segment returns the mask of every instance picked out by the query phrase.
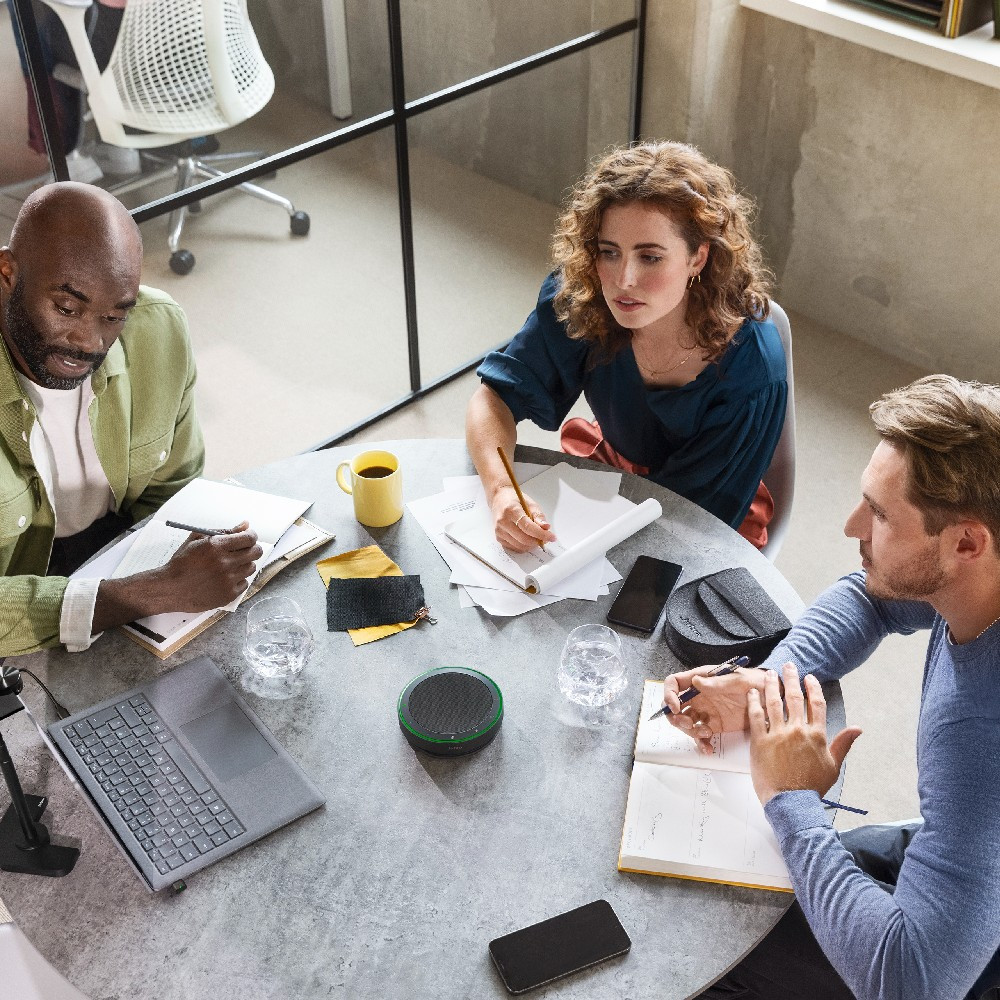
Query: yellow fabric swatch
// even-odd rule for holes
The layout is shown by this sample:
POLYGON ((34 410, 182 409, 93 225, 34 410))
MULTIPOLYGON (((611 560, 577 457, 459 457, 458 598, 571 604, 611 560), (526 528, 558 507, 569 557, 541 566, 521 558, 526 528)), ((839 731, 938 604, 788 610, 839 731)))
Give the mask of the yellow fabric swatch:
MULTIPOLYGON (((401 568, 396 564, 375 544, 322 560, 315 565, 324 584, 327 588, 331 579, 368 578, 403 575, 401 568)), ((348 630, 355 647, 389 636, 414 626, 417 621, 348 630)))

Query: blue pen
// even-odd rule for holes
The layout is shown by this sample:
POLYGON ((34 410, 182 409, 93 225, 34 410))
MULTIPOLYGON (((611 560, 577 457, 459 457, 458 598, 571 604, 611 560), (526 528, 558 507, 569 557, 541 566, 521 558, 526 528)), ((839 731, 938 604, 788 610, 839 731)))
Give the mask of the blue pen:
POLYGON ((848 806, 838 802, 821 797, 820 801, 828 808, 842 809, 860 815, 868 815, 868 810, 861 809, 856 807, 848 806))
MULTIPOLYGON (((748 666, 751 660, 745 655, 740 655, 726 661, 702 676, 709 677, 723 676, 735 672, 738 668, 748 666)), ((682 706, 689 702, 700 693, 696 688, 692 687, 679 694, 679 699, 682 706)), ((661 715, 670 715, 673 711, 665 704, 662 708, 649 717, 647 721, 651 721, 661 715)))

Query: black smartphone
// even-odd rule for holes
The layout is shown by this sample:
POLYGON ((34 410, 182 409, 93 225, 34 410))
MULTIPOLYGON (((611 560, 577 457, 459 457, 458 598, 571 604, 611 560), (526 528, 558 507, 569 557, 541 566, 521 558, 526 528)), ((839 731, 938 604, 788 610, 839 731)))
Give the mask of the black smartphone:
POLYGON ((629 952, 631 941, 610 904, 601 899, 495 939, 489 943, 490 954, 508 991, 513 994, 520 994, 605 960, 629 952))
POLYGON ((652 632, 659 619, 667 599, 683 568, 676 564, 645 555, 640 555, 626 578, 607 615, 607 620, 612 623, 629 627, 639 631, 652 632))

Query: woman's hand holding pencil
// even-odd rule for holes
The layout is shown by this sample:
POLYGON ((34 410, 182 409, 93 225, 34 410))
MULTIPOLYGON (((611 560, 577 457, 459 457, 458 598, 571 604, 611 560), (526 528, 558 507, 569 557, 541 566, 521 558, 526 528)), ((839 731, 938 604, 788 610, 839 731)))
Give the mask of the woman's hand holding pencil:
POLYGON ((505 469, 511 485, 502 487, 497 491, 491 504, 494 514, 496 538, 503 547, 513 552, 527 552, 539 547, 544 550, 545 543, 555 541, 556 537, 541 508, 521 491, 509 462, 502 448, 498 447, 497 451, 505 469))

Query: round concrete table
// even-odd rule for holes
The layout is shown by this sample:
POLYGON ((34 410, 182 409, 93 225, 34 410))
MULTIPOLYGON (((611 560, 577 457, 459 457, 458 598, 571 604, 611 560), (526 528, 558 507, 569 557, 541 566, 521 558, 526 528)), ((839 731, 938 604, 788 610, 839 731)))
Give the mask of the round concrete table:
MULTIPOLYGON (((507 996, 487 953, 491 938, 601 897, 611 902, 634 943, 629 955, 539 990, 534 996, 685 998, 698 992, 754 946, 790 904, 789 894, 618 872, 616 867, 643 679, 679 669, 659 630, 647 637, 621 629, 628 660, 628 684, 612 721, 601 728, 585 727, 560 697, 554 678, 565 634, 582 622, 602 622, 618 585, 596 603, 566 599, 517 618, 493 619, 478 609, 461 609, 446 566, 410 513, 390 528, 367 530, 354 521, 350 498, 335 486, 335 465, 367 447, 358 445, 290 458, 238 476, 244 485, 316 501, 307 516, 337 534, 335 543, 296 562, 267 586, 267 594, 293 596, 313 624, 317 639, 305 694, 287 702, 245 697, 327 798, 326 806, 190 878, 186 892, 150 895, 44 746, 24 712, 3 723, 25 791, 51 797, 45 820, 59 842, 78 842, 82 852, 74 872, 61 880, 0 873, 0 894, 20 927, 52 965, 94 1000, 200 1000, 209 996, 257 1000, 478 998, 507 996), (320 558, 374 542, 404 569, 420 576, 437 625, 425 624, 356 649, 346 634, 325 632, 325 594, 314 564, 320 558), (414 752, 399 731, 395 707, 400 690, 418 673, 438 665, 467 665, 495 678, 506 702, 502 731, 485 750, 465 758, 441 759, 414 752)), ((727 526, 689 502, 636 476, 624 475, 620 492, 637 503, 652 495, 663 504, 663 518, 608 553, 623 575, 642 552, 683 564, 682 580, 734 565, 747 566, 793 620, 803 610, 798 596, 768 561, 727 526)), ((82 655, 55 649, 21 659, 75 712, 199 655, 209 654, 233 682, 239 682, 244 606, 162 663, 117 632, 106 634, 82 655)), ((385 442, 400 458, 407 501, 441 491, 442 476, 474 473, 462 441, 385 442)), ((37 686, 26 678, 24 699, 41 722, 55 719, 37 686)), ((518 448, 517 460, 552 464, 567 457, 539 449, 518 448)), ((831 732, 844 724, 840 690, 829 689, 831 732)))

